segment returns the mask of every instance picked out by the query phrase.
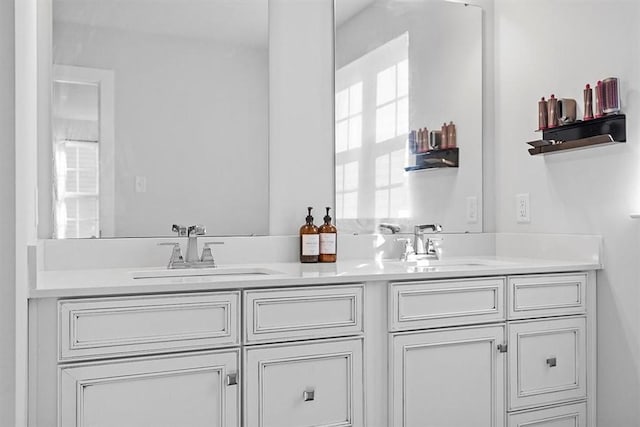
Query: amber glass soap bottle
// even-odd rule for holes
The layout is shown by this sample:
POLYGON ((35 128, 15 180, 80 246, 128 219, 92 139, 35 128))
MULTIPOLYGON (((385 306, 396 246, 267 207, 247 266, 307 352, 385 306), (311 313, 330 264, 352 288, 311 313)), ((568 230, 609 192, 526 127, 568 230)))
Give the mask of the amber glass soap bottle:
POLYGON ((319 233, 318 228, 313 223, 313 217, 311 214, 312 207, 308 207, 308 215, 306 218, 306 223, 301 227, 299 232, 300 236, 300 263, 317 263, 319 258, 319 233))
POLYGON ((319 260, 321 262, 336 262, 337 256, 337 228, 331 224, 331 216, 329 215, 330 207, 326 207, 326 214, 324 217, 324 224, 319 227, 319 243, 320 247, 319 260))

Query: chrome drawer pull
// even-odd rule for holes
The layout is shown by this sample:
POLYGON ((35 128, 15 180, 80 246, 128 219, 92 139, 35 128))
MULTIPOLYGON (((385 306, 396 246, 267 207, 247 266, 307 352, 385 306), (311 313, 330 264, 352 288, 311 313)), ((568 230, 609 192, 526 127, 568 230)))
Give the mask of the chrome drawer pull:
POLYGON ((304 391, 303 394, 303 398, 305 402, 310 401, 314 401, 315 397, 315 390, 311 390, 309 391, 304 391))
POLYGON ((557 361, 555 356, 546 359, 546 364, 550 367, 554 367, 557 365, 557 361))
POLYGON ((238 374, 236 373, 231 374, 227 375, 226 382, 227 386, 237 385, 238 383, 238 374))

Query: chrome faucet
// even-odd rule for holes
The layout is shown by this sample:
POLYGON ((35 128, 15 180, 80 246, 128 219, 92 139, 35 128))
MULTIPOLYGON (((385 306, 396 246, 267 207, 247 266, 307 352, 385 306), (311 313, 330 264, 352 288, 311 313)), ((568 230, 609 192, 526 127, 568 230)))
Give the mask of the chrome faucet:
POLYGON ((202 236, 206 234, 206 228, 202 225, 193 225, 188 227, 187 232, 188 242, 185 262, 190 263, 198 262, 200 259, 198 254, 198 250, 197 237, 202 236))
POLYGON ((426 224, 424 225, 418 225, 414 226, 414 234, 413 238, 400 238, 395 241, 404 243, 404 250, 400 257, 401 261, 434 260, 439 259, 438 242, 442 240, 441 238, 430 237, 424 240, 424 231, 429 229, 437 233, 442 232, 442 226, 438 224, 426 224))
POLYGON ((188 237, 186 257, 183 257, 179 243, 159 243, 159 245, 169 245, 173 247, 171 257, 168 264, 168 269, 189 268, 203 268, 208 267, 212 268, 216 267, 215 261, 212 252, 211 245, 220 244, 225 244, 222 242, 208 242, 204 244, 201 257, 198 254, 198 248, 197 237, 202 236, 206 234, 206 228, 201 225, 194 225, 187 227, 174 224, 171 230, 177 233, 179 237, 188 237))
POLYGON ((424 242, 424 231, 429 229, 437 233, 442 232, 442 226, 439 224, 425 224, 421 225, 414 225, 414 233, 413 248, 416 255, 436 255, 435 249, 432 241, 428 238, 424 242))

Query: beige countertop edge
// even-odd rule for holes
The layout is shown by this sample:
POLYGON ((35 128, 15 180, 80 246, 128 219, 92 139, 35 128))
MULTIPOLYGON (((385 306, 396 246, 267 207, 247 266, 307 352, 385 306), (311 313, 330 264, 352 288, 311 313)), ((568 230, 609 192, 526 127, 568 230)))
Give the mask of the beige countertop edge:
POLYGON ((404 266, 396 265, 390 267, 371 260, 354 260, 328 264, 306 264, 294 263, 250 264, 255 268, 264 268, 277 271, 282 274, 258 275, 243 275, 216 277, 205 276, 181 278, 163 278, 136 280, 131 277, 131 272, 136 270, 131 268, 83 270, 43 271, 38 273, 37 288, 29 290, 29 298, 62 298, 71 297, 128 295, 246 289, 252 288, 305 286, 358 283, 381 281, 406 281, 549 273, 563 273, 596 270, 601 269, 601 265, 595 262, 536 260, 532 259, 507 259, 493 257, 490 265, 452 265, 436 267, 430 267, 428 271, 418 271, 404 266))

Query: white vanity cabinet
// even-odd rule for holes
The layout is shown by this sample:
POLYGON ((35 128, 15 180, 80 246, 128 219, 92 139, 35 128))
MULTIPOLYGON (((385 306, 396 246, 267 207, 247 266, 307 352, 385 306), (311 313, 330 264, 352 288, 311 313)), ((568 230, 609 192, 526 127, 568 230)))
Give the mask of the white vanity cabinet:
POLYGON ((245 426, 276 427, 300 427, 304 426, 325 427, 364 427, 364 375, 363 352, 364 317, 364 284, 349 284, 337 286, 303 287, 244 291, 246 338, 244 352, 244 402, 245 426))
POLYGON ((390 403, 389 425, 396 427, 456 427, 461 426, 494 427, 560 427, 567 426, 578 427, 595 426, 595 278, 592 273, 543 274, 474 279, 431 280, 389 283, 389 291, 390 403))
POLYGON ((240 365, 240 291, 227 292, 70 299, 57 301, 58 357, 58 427, 142 426, 171 427, 175 425, 233 427, 240 427, 240 387, 238 380, 240 365), (227 350, 210 351, 219 348, 227 350))
POLYGON ((491 278, 396 282, 389 285, 390 315, 389 328, 392 333, 390 337, 390 387, 392 391, 390 425, 401 427, 447 427, 470 426, 503 427, 505 420, 505 356, 501 351, 505 338, 505 277, 491 278), (418 332, 396 332, 415 328, 426 329, 418 332), (490 326, 470 326, 487 322, 490 326))
POLYGON ((238 282, 236 289, 135 295, 35 298, 29 302, 29 427, 190 426, 261 427, 595 427, 595 272, 388 281, 377 275, 364 283, 342 282, 323 285, 289 282, 266 287, 251 287, 251 283, 238 282))
POLYGON ((312 286, 187 293, 32 300, 30 304, 31 373, 30 392, 30 426, 87 427, 152 426, 156 427, 327 426, 364 427, 364 366, 363 359, 364 309, 364 284, 341 284, 334 286, 312 286))

